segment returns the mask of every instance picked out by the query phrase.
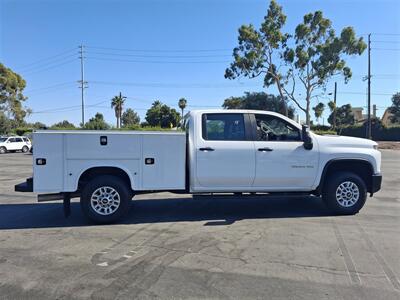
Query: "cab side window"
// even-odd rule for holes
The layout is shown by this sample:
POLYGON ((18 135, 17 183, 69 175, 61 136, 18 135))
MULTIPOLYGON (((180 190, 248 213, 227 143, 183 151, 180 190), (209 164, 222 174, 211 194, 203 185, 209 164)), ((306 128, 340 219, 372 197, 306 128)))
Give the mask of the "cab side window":
POLYGON ((16 138, 16 142, 23 142, 22 138, 16 138))
POLYGON ((228 113, 224 114, 204 114, 203 117, 202 131, 202 135, 205 140, 232 140, 230 141, 246 140, 245 135, 245 131, 244 118, 243 114, 235 114, 228 113))
POLYGON ((16 139, 14 138, 10 138, 9 137, 8 142, 12 143, 16 142, 16 139))
POLYGON ((257 133, 256 140, 261 141, 301 141, 300 130, 294 126, 282 119, 278 117, 271 115, 266 115, 256 114, 255 116, 257 127, 257 133))

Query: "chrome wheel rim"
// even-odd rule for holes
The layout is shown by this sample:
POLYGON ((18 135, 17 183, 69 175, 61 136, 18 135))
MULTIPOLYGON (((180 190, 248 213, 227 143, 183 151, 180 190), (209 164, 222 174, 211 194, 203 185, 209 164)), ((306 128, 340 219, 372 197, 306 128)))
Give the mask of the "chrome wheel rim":
POLYGON ((357 185, 353 182, 349 181, 345 181, 339 185, 336 191, 336 199, 339 204, 340 205, 344 207, 350 207, 356 204, 359 199, 360 195, 359 189, 357 185))
POLYGON ((118 192, 113 188, 108 186, 104 186, 97 189, 92 193, 91 200, 91 206, 93 210, 97 213, 101 215, 110 215, 114 213, 118 209, 120 205, 120 196, 118 192))

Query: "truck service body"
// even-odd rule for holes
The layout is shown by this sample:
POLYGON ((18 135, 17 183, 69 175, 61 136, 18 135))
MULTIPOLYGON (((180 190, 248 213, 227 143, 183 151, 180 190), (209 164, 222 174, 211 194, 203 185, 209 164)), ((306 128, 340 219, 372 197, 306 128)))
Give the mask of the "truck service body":
POLYGON ((15 191, 28 191, 38 193, 38 201, 63 199, 67 213, 70 198, 80 196, 83 210, 86 216, 96 222, 112 222, 120 217, 134 194, 146 192, 161 191, 200 193, 264 193, 285 195, 290 194, 311 194, 322 197, 335 212, 343 214, 357 213, 364 204, 367 192, 372 195, 380 189, 382 177, 380 171, 381 155, 375 142, 366 139, 338 136, 322 136, 314 134, 289 118, 273 112, 246 110, 199 110, 188 113, 184 120, 183 131, 154 132, 142 131, 38 131, 33 134, 35 148, 33 152, 33 176, 24 183, 15 186, 15 191))

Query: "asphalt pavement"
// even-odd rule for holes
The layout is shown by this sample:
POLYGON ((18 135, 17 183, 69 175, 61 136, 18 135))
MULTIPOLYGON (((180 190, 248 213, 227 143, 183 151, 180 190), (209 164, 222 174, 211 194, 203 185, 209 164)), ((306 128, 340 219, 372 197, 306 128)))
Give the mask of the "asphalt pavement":
POLYGON ((318 198, 266 198, 261 196, 223 197, 180 195, 161 193, 135 196, 129 215, 119 224, 100 226, 90 224, 83 218, 77 198, 72 204, 72 216, 65 220, 61 202, 37 203, 35 195, 30 193, 14 193, 13 187, 32 174, 32 155, 17 153, 0 155, 0 299, 131 299, 135 298, 188 299, 226 299, 400 299, 400 151, 383 150, 383 188, 373 198, 369 198, 360 213, 354 216, 332 216, 318 198))

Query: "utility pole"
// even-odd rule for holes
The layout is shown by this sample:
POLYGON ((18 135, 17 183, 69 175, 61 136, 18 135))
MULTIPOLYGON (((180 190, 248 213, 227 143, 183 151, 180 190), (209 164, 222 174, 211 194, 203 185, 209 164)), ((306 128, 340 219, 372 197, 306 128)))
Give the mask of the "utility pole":
POLYGON ((337 109, 336 104, 337 86, 337 82, 335 82, 334 89, 334 102, 333 119, 333 129, 336 129, 336 113, 337 109))
POLYGON ((370 59, 371 53, 371 39, 370 41, 371 34, 368 34, 368 80, 368 95, 367 114, 368 118, 367 125, 367 138, 370 139, 372 138, 371 131, 371 63, 370 59))
POLYGON ((81 80, 78 81, 79 85, 80 83, 81 93, 81 97, 82 115, 82 127, 84 126, 85 122, 85 115, 84 104, 85 106, 84 97, 84 89, 87 88, 86 83, 87 85, 87 81, 84 81, 84 47, 85 46, 81 45, 79 47, 79 52, 80 56, 79 56, 81 63, 81 80))

